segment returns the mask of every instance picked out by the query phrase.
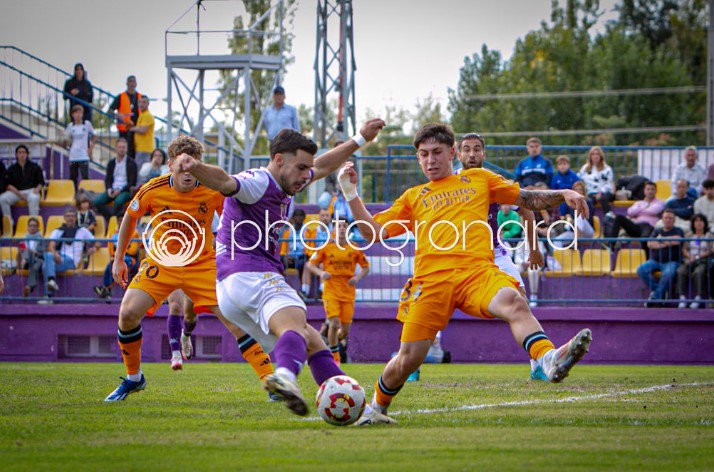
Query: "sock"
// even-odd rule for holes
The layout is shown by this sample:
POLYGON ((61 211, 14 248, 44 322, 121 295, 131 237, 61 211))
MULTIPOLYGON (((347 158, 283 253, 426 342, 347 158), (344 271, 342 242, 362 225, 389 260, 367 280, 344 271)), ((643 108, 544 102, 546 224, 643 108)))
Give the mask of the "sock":
POLYGON ((192 336, 191 335, 196 326, 198 318, 194 319, 196 320, 190 322, 184 320, 184 326, 183 331, 184 335, 188 336, 192 336))
POLYGON ((180 358, 182 357, 181 352, 180 350, 172 350, 172 359, 175 358, 180 358))
POLYGON ((388 389, 384 384, 381 375, 379 379, 375 385, 375 392, 374 403, 377 403, 373 407, 377 406, 377 407, 381 412, 385 412, 390 405, 394 397, 396 396, 403 386, 403 384, 394 389, 388 389))
POLYGON ((310 285, 308 284, 302 284, 301 286, 301 290, 304 294, 308 294, 310 289, 310 285))
POLYGON ((180 341, 181 331, 181 315, 176 315, 170 314, 167 318, 167 328, 169 339, 169 343, 171 351, 181 351, 180 341))
POLYGON ((141 376, 141 371, 140 369, 141 359, 142 331, 141 324, 135 328, 128 331, 123 331, 119 328, 117 334, 118 342, 126 370, 127 376, 130 380, 139 380, 141 376), (139 375, 139 379, 135 378, 139 375))
POLYGON ((330 346, 330 350, 335 361, 339 366, 340 362, 340 348, 339 344, 334 346, 330 346))
POLYGON ((555 348, 553 344, 542 331, 539 331, 526 336, 523 342, 523 346, 527 353, 530 355, 531 359, 538 360, 549 351, 555 348))
POLYGON ((274 372, 270 357, 267 353, 265 353, 259 343, 249 335, 245 335, 237 340, 238 346, 244 359, 248 362, 261 380, 274 372))
POLYGON ((277 367, 286 369, 291 372, 297 377, 301 370, 307 357, 307 344, 305 339, 295 331, 290 330, 283 333, 278 340, 273 351, 276 364, 277 367))
POLYGON ((341 369, 334 361, 333 356, 327 349, 315 353, 308 358, 308 364, 315 382, 319 387, 326 380, 332 377, 346 374, 341 369))

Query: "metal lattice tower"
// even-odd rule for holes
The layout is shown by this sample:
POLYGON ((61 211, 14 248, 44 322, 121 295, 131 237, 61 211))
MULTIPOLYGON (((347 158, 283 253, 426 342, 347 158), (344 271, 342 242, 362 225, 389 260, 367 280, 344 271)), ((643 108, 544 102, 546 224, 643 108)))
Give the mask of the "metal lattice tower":
POLYGON ((315 66, 314 141, 322 148, 327 148, 333 138, 343 140, 357 131, 355 115, 355 87, 354 74, 356 67, 354 56, 352 0, 318 0, 317 11, 317 37, 315 66), (337 99, 337 117, 328 101, 331 97, 337 99))
MULTIPOLYGON (((274 72, 270 91, 280 83, 284 68, 284 35, 283 22, 284 8, 282 0, 278 0, 248 28, 240 30, 201 30, 201 12, 206 10, 203 0, 198 1, 165 31, 165 58, 167 70, 167 122, 174 123, 172 115, 175 108, 174 92, 181 107, 177 126, 172 126, 167 139, 173 139, 181 129, 188 130, 194 136, 203 141, 206 124, 213 125, 218 131, 218 165, 231 171, 250 168, 250 159, 262 126, 262 113, 255 124, 250 111, 267 109, 272 94, 261 92, 253 80, 251 72, 262 70, 274 72), (228 35, 246 45, 247 54, 208 54, 202 51, 208 49, 213 35, 220 35, 222 39, 228 35), (276 56, 254 53, 254 43, 267 37, 277 41, 280 47, 276 56), (172 30, 195 6, 196 12, 196 30, 172 30), (222 91, 213 88, 222 71, 236 72, 222 91), (171 49, 178 49, 174 43, 180 43, 179 49, 185 50, 195 37, 195 54, 179 55, 169 53, 171 39, 171 49), (229 95, 234 98, 233 107, 221 109, 220 104, 229 95), (237 120, 235 111, 241 101, 244 109, 242 121, 237 120), (271 25, 276 17, 276 30, 258 29, 261 24, 271 25), (242 145, 236 138, 241 129, 243 136, 242 145), (242 158, 242 163, 238 162, 233 157, 242 158), (232 118, 232 126, 227 123, 232 118)), ((219 52, 225 49, 225 38, 218 48, 219 52)))

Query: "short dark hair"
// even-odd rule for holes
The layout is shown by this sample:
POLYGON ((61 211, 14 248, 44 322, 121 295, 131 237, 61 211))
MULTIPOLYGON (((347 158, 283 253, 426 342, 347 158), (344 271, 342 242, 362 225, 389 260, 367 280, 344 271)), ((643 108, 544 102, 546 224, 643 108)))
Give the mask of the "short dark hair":
POLYGON ((305 217, 306 215, 305 211, 301 209, 295 209, 292 216, 294 217, 297 216, 301 216, 305 217))
POLYGON ((425 125, 416 132, 413 142, 414 149, 418 149, 419 145, 429 140, 434 140, 438 143, 448 145, 449 147, 453 147, 455 142, 455 136, 452 128, 448 124, 442 123, 431 123, 425 125))
POLYGON ((186 135, 180 135, 171 142, 168 147, 168 158, 173 159, 184 153, 189 155, 198 160, 201 160, 203 152, 203 146, 196 138, 186 135))
POLYGON ((27 146, 23 144, 19 144, 15 149, 15 156, 17 156, 17 152, 21 149, 24 149, 28 155, 29 157, 29 150, 27 146))
POLYGON ((705 188, 710 188, 714 187, 714 179, 705 179, 702 184, 702 187, 705 188))
POLYGON ((670 208, 665 208, 662 213, 664 216, 664 213, 670 213, 676 216, 676 214, 674 210, 670 208))
POLYGON ((650 185, 655 187, 656 190, 657 186, 655 182, 651 181, 647 180, 649 181, 645 181, 643 187, 649 186, 650 185))
POLYGON ((463 141, 471 139, 475 139, 479 140, 484 148, 485 148, 486 144, 485 145, 485 140, 480 134, 473 132, 469 133, 467 133, 463 135, 459 141, 459 149, 462 145, 463 141))
POLYGON ((704 214, 700 213, 697 213, 692 216, 690 221, 691 227, 691 231, 695 233, 695 229, 694 224, 697 219, 702 220, 704 223, 704 231, 705 235, 708 232, 709 228, 709 223, 707 218, 704 214))
POLYGON ((166 152, 163 149, 157 148, 151 152, 151 155, 152 157, 154 153, 158 151, 162 156, 162 160, 161 164, 163 165, 166 164, 167 156, 166 152))
POLYGON ((314 156, 317 152, 318 148, 317 144, 310 139, 304 136, 300 133, 294 130, 286 128, 280 131, 270 143, 270 158, 273 159, 276 154, 283 153, 289 153, 296 154, 298 150, 302 150, 314 156))
POLYGON ((71 107, 70 113, 74 113, 76 111, 84 111, 84 107, 80 104, 76 104, 71 107))

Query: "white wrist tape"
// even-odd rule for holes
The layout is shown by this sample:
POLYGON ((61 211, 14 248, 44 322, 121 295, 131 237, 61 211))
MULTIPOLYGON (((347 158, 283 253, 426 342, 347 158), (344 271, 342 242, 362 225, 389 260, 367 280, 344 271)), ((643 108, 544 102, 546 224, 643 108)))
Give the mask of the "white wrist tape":
POLYGON ((345 173, 343 167, 338 174, 337 179, 346 201, 348 202, 358 197, 357 188, 355 184, 350 181, 350 176, 345 173))
POLYGON ((367 141, 365 137, 359 132, 356 133, 351 139, 359 146, 357 147, 362 147, 367 141))

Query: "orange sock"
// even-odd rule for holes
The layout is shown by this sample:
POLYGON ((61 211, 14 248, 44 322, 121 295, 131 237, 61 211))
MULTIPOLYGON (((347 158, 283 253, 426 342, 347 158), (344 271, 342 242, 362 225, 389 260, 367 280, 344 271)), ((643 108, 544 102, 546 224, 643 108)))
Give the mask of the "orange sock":
POLYGON ((237 341, 242 355, 244 358, 251 366, 261 380, 274 372, 273 366, 269 355, 263 351, 262 347, 249 335, 245 335, 237 341))
POLYGON ((539 331, 532 334, 526 337, 523 342, 523 346, 533 360, 538 360, 549 351, 555 348, 553 344, 543 332, 539 331))
POLYGON ((336 364, 339 366, 341 362, 339 350, 339 347, 334 347, 336 348, 331 348, 331 352, 336 364), (337 350, 332 350, 335 349, 337 350))
POLYGON ((377 404, 385 410, 389 407, 394 397, 396 396, 403 386, 403 384, 395 389, 388 389, 384 384, 381 375, 379 379, 375 385, 375 399, 377 404))
POLYGON ((141 357, 142 333, 141 325, 129 331, 123 331, 119 329, 117 334, 118 342, 122 356, 123 361, 126 369, 127 375, 134 375, 140 373, 141 357))

